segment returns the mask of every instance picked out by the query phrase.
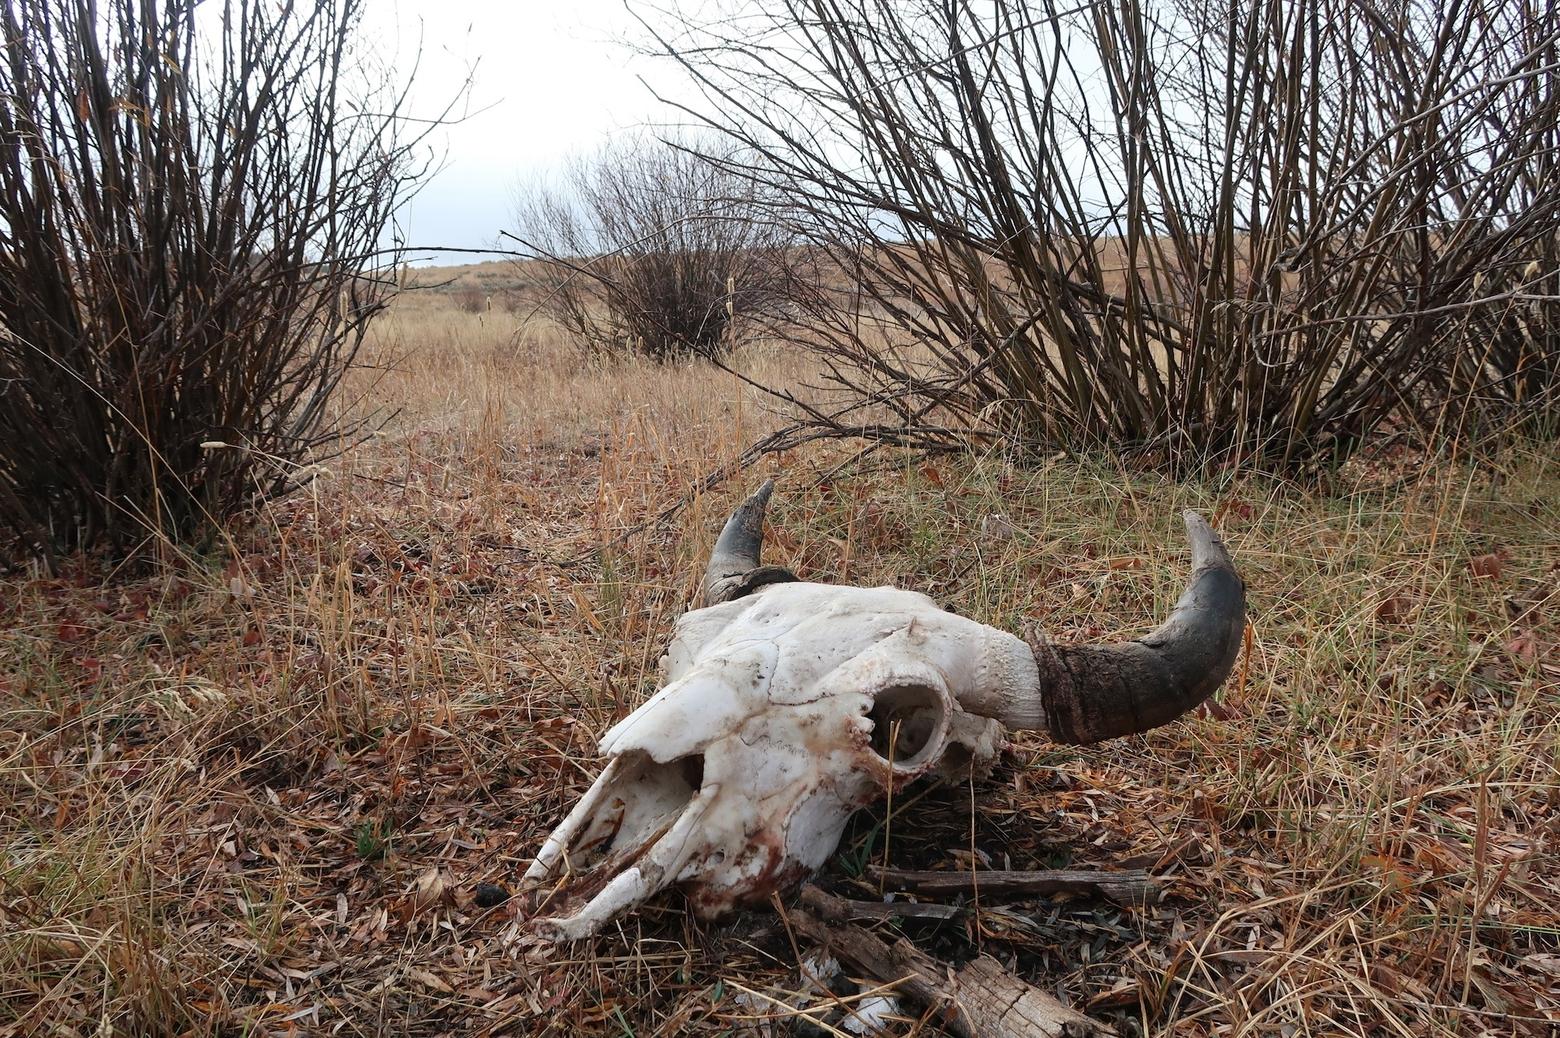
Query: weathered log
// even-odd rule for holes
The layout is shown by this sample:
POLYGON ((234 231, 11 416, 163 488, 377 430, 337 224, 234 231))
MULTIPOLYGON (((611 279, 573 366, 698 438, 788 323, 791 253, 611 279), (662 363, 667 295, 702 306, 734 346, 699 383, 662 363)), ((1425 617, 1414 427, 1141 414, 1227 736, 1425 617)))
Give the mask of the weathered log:
POLYGON ((801 893, 803 908, 793 912, 790 919, 798 932, 879 981, 896 984, 900 995, 928 1009, 937 1023, 963 1038, 1112 1038, 1116 1031, 1079 1013, 1007 971, 995 959, 982 955, 956 970, 921 951, 902 938, 891 945, 864 928, 849 922, 850 904, 810 886, 801 893))

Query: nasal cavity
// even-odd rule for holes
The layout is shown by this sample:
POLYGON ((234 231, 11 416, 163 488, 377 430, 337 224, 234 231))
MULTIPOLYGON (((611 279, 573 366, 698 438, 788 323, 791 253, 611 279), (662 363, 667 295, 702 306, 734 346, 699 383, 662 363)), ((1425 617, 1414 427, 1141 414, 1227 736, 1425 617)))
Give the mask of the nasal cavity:
POLYGON ((696 754, 681 758, 677 762, 681 769, 682 778, 687 784, 691 792, 696 793, 700 790, 703 784, 704 762, 703 755, 696 754))
POLYGON ((906 683, 887 687, 877 695, 868 716, 872 723, 871 745, 874 752, 894 767, 895 771, 916 771, 935 759, 946 739, 947 718, 944 699, 938 690, 924 685, 906 683))

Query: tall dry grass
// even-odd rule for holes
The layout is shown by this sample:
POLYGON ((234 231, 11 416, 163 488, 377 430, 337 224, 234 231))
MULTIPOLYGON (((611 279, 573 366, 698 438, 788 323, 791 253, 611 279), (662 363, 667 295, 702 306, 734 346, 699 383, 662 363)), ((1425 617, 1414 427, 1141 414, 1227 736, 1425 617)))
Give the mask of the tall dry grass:
MULTIPOLYGON (((768 908, 714 926, 694 922, 675 898, 663 899, 592 944, 559 950, 536 945, 510 905, 480 907, 479 884, 509 885, 596 769, 595 738, 652 692, 660 644, 688 602, 723 512, 762 473, 780 477, 768 555, 813 579, 914 586, 969 615, 1010 628, 1038 622, 1059 638, 1137 633, 1170 607, 1186 562, 1170 517, 1189 506, 1217 518, 1251 587, 1253 648, 1213 713, 1102 748, 1056 748, 1027 735, 990 783, 919 791, 898 801, 885 847, 882 808, 861 815, 823 878, 849 892, 865 863, 968 866, 972 843, 982 867, 1144 865, 1172 882, 1165 902, 1131 909, 1086 899, 983 903, 967 927, 906 933, 951 956, 976 943, 1125 1032, 1152 1035, 1545 1035, 1560 1014, 1560 677, 1557 673, 1560 477, 1553 448, 1512 448, 1487 463, 1350 467, 1318 493, 1244 477, 1180 485, 1097 460, 1018 469, 978 456, 836 473, 829 448, 796 449, 624 539, 777 421, 742 383, 709 367, 587 362, 553 335, 504 315, 466 313, 432 295, 405 301, 378 330, 361 406, 401 409, 378 436, 219 552, 128 584, 85 566, 0 586, 0 1034, 762 1034, 777 1006, 808 1007, 788 933, 768 908), (1019 532, 996 542, 979 533, 994 512, 1019 532)), ((780 384, 811 380, 803 359, 760 346, 733 361, 780 384)))

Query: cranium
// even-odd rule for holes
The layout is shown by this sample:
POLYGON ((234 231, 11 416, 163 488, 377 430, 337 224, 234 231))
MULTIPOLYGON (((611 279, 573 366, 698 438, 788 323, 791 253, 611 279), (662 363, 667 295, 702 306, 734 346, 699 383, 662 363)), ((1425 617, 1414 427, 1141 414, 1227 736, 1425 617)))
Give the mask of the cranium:
POLYGON ((718 539, 705 577, 706 606, 681 616, 663 661, 665 685, 651 699, 606 733, 600 748, 609 761, 598 779, 542 847, 526 877, 545 908, 573 911, 536 921, 539 931, 557 940, 587 937, 669 885, 682 885, 698 913, 713 917, 741 902, 760 900, 819 867, 834 850, 851 813, 919 776, 981 768, 995 757, 1005 729, 1041 729, 1059 742, 1086 743, 1156 728, 1202 702, 1224 681, 1237 657, 1245 623, 1244 588, 1215 532, 1193 512, 1184 513, 1194 564, 1190 583, 1163 626, 1136 641, 1100 646, 1034 643, 941 609, 923 594, 886 587, 867 589, 802 582, 784 569, 760 565, 763 518, 773 483, 767 483, 732 515, 718 539))

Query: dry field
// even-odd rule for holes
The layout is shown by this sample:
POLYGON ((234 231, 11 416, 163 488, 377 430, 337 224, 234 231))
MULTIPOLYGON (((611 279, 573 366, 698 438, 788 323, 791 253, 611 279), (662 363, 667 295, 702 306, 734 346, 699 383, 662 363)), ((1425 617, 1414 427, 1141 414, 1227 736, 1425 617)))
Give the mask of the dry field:
MULTIPOLYGON (((523 1034, 616 1035, 843 1033, 855 986, 806 993, 785 919, 767 907, 709 926, 666 896, 596 941, 562 949, 537 944, 510 903, 478 907, 479 883, 512 889, 529 856, 594 774, 596 737, 653 690, 659 647, 693 590, 721 518, 766 473, 779 478, 768 556, 815 580, 909 585, 1000 627, 1042 622, 1058 639, 1132 635, 1157 621, 1178 594, 1186 560, 1174 515, 1195 506, 1220 523, 1251 590, 1252 650, 1215 708, 1148 735, 1094 748, 1062 748, 1026 734, 988 782, 902 796, 884 840, 883 809, 859 816, 820 882, 847 895, 876 897, 864 866, 1148 868, 1167 882, 1158 904, 1124 906, 1089 896, 984 899, 956 924, 900 923, 919 945, 954 961, 980 948, 1127 1035, 1555 1035, 1560 1020, 1560 458, 1554 448, 1514 448, 1474 465, 1396 458, 1352 467, 1321 492, 1234 476, 1191 485, 1069 460, 1018 470, 993 457, 897 462, 833 473, 846 449, 821 445, 773 457, 661 523, 641 524, 677 501, 694 481, 780 422, 748 388, 709 368, 590 363, 501 307, 471 314, 447 292, 412 297, 380 325, 362 403, 397 411, 380 434, 210 554, 172 558, 156 576, 131 578, 90 568, 0 582, 0 1035, 523 1034), (979 530, 990 513, 1006 515, 1017 535, 983 543, 979 530)), ((737 366, 782 385, 806 379, 807 361, 772 347, 747 347, 737 366)), ((889 1033, 939 1034, 913 1017, 889 1033)))

